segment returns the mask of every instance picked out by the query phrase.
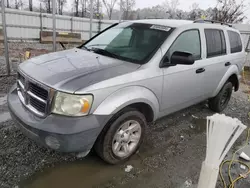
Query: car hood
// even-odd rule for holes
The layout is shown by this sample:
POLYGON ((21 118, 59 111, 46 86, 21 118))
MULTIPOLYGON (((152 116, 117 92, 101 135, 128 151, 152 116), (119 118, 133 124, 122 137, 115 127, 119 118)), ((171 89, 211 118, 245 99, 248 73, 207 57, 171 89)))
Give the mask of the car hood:
POLYGON ((29 77, 39 82, 55 89, 71 93, 75 92, 76 90, 84 88, 98 82, 131 72, 137 69, 140 65, 122 61, 117 59, 111 58, 105 56, 99 55, 95 53, 75 48, 76 49, 67 50, 43 55, 32 58, 19 65, 19 71, 25 74, 29 77))

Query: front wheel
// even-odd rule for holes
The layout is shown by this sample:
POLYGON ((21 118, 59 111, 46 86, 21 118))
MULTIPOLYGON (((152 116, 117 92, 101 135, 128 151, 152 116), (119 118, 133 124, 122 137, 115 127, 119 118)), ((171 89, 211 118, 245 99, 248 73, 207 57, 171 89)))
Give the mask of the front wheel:
POLYGON ((146 120, 143 114, 138 111, 134 109, 129 108, 122 111, 115 115, 112 122, 105 128, 99 137, 95 145, 95 149, 98 155, 105 161, 111 164, 116 164, 124 161, 130 158, 137 151, 143 140, 146 124, 146 120))
POLYGON ((230 100, 232 93, 233 86, 231 82, 227 82, 223 87, 219 93, 213 98, 209 99, 209 108, 214 111, 217 112, 221 112, 227 107, 228 103, 230 100))

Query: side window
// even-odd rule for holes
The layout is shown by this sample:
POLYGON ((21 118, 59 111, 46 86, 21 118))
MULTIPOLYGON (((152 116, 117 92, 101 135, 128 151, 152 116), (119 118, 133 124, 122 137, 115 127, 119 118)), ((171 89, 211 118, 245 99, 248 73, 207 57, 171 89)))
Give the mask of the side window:
POLYGON ((238 33, 231 31, 227 31, 228 33, 230 44, 231 53, 235 53, 243 51, 242 50, 242 44, 240 35, 238 33))
POLYGON ((170 60, 171 56, 175 51, 188 52, 194 55, 195 60, 197 60, 201 58, 201 45, 199 31, 197 30, 188 30, 179 35, 177 39, 174 42, 166 54, 169 60, 170 60))
POLYGON ((222 30, 210 29, 205 29, 206 44, 207 48, 207 58, 217 56, 226 54, 226 45, 224 33, 222 30))

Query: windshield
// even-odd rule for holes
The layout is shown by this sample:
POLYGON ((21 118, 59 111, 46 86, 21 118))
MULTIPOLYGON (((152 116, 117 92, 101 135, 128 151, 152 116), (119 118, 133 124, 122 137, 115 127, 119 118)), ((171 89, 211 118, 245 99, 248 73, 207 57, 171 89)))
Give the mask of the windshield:
POLYGON ((171 31, 170 27, 149 24, 133 23, 123 23, 111 28, 97 36, 81 47, 100 54, 123 60, 142 64, 147 62, 165 40, 171 31))

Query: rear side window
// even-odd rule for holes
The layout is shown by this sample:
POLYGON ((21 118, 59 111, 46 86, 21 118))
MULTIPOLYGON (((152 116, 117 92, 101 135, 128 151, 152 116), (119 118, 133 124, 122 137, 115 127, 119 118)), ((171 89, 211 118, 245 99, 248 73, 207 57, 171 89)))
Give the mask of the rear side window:
POLYGON ((205 29, 205 33, 207 49, 207 55, 208 59, 210 57, 218 56, 226 54, 226 45, 224 33, 222 30, 210 29, 205 29))
POLYGON ((240 35, 236 32, 232 31, 227 31, 228 33, 230 44, 231 53, 235 53, 243 51, 242 50, 242 44, 240 35))

